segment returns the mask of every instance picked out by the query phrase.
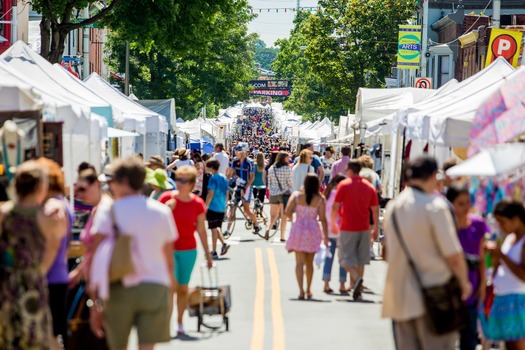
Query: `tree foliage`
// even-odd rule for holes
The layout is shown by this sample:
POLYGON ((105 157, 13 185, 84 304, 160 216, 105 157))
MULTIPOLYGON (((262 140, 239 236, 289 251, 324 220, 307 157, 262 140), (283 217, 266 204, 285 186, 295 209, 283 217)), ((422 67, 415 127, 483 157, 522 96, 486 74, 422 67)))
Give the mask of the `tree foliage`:
MULTIPOLYGON (((185 119, 190 119, 198 115, 199 111, 203 106, 207 107, 208 115, 213 115, 218 109, 234 103, 246 97, 248 92, 248 81, 253 77, 254 71, 253 59, 256 36, 247 34, 247 24, 251 18, 246 1, 234 1, 234 6, 228 7, 212 16, 210 28, 202 32, 196 31, 191 38, 191 46, 188 42, 176 43, 180 39, 166 38, 162 40, 174 40, 172 44, 159 45, 155 38, 153 46, 149 44, 150 39, 135 37, 136 41, 131 41, 130 60, 130 80, 134 93, 143 99, 159 99, 175 97, 178 115, 185 119)), ((116 72, 124 72, 125 56, 125 42, 130 39, 130 34, 122 28, 111 34, 108 46, 110 54, 109 59, 110 68, 116 72)))
POLYGON ((41 55, 52 62, 59 62, 62 57, 68 33, 73 30, 97 22, 119 32, 123 39, 135 42, 145 51, 151 50, 154 45, 170 48, 184 52, 190 48, 197 52, 201 50, 206 51, 205 45, 208 39, 221 34, 213 28, 222 13, 229 14, 245 7, 245 1, 225 0, 109 0, 102 1, 94 0, 29 0, 34 10, 42 14, 42 19, 40 24, 42 45, 41 55), (90 10, 91 18, 79 21, 83 16, 83 10, 88 6, 90 10))
POLYGON ((272 70, 272 65, 280 49, 272 47, 267 47, 265 42, 259 38, 255 45, 256 50, 254 59, 256 64, 259 64, 261 68, 268 70, 272 70))
POLYGON ((281 49, 274 66, 278 73, 291 78, 295 78, 293 96, 286 102, 287 107, 309 117, 313 115, 328 116, 334 119, 341 113, 354 109, 358 87, 380 87, 384 85, 384 77, 389 76, 391 68, 396 58, 398 27, 412 17, 416 2, 399 0, 319 0, 320 11, 315 14, 302 14, 295 23, 295 27, 289 39, 278 42, 281 49), (311 96, 318 99, 305 102, 306 96, 311 96))

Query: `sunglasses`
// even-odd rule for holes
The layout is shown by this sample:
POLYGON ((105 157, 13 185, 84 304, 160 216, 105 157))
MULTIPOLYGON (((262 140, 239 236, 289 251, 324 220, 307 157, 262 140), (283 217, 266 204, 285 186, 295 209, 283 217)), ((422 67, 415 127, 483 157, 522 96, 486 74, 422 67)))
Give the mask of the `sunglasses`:
POLYGON ((85 187, 77 187, 76 190, 78 193, 83 193, 87 191, 87 188, 85 187))
POLYGON ((186 184, 192 182, 188 179, 184 178, 176 178, 175 181, 182 184, 186 184))

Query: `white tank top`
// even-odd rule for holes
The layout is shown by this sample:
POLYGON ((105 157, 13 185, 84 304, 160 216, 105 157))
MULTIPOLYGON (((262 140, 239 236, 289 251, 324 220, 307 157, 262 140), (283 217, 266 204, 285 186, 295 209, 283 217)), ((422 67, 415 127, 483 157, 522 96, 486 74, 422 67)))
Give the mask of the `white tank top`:
MULTIPOLYGON (((496 276, 494 278, 495 295, 521 294, 525 294, 525 282, 518 278, 508 267, 504 262, 501 262, 497 270, 496 276)), ((501 250, 510 260, 518 264, 521 264, 521 258, 523 246, 525 242, 525 237, 522 237, 516 244, 512 245, 515 235, 508 235, 502 245, 501 250)))

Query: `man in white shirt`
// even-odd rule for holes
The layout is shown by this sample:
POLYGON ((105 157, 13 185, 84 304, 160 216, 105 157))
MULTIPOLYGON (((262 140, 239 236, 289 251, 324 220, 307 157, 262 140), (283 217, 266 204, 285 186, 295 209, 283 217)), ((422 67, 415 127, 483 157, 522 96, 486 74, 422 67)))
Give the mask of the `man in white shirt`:
MULTIPOLYGON (((103 303, 104 309, 92 308, 90 315, 91 327, 97 335, 105 334, 111 349, 125 349, 132 326, 137 327, 140 349, 153 349, 155 343, 170 341, 170 322, 172 306, 172 289, 174 282, 173 244, 178 235, 171 211, 168 207, 152 199, 145 198, 141 193, 146 173, 144 165, 136 157, 124 160, 117 160, 112 165, 113 175, 108 184, 115 198, 114 205, 100 205, 97 210, 91 231, 94 236, 95 251, 91 266, 93 270, 100 269, 101 261, 108 259, 107 254, 96 254, 99 247, 104 253, 102 242, 106 237, 116 235, 114 227, 118 228, 118 234, 131 237, 131 253, 133 260, 134 272, 126 276, 119 283, 112 283, 109 287, 109 295, 102 296, 101 290, 105 289, 102 282, 95 285, 98 295, 102 300, 96 304, 103 303), (102 320, 106 324, 102 333, 102 320)), ((106 278, 105 283, 109 283, 106 278)))
POLYGON ((229 167, 229 159, 228 155, 224 152, 224 145, 221 143, 216 143, 214 147, 215 155, 214 153, 214 158, 218 160, 220 164, 219 170, 218 172, 226 177, 227 171, 229 167))

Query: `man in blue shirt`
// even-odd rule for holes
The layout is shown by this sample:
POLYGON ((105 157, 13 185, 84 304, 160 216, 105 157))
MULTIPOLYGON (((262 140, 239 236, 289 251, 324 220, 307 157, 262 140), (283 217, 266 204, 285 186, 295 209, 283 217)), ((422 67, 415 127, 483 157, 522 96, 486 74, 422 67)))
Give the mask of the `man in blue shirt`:
POLYGON ((221 256, 226 254, 230 247, 225 241, 221 229, 227 207, 227 201, 228 181, 226 177, 218 172, 220 167, 220 162, 215 159, 211 159, 206 162, 207 171, 208 171, 212 174, 208 183, 208 191, 206 199, 207 212, 206 215, 209 229, 212 231, 212 258, 218 259, 217 249, 217 240, 220 240, 222 244, 221 252, 221 256))
POLYGON ((255 165, 252 159, 247 157, 247 152, 249 148, 248 144, 244 142, 240 142, 235 148, 236 155, 233 159, 227 174, 229 178, 234 178, 236 182, 236 190, 234 195, 234 199, 238 204, 238 200, 242 199, 244 212, 249 219, 254 223, 254 234, 257 234, 261 229, 257 222, 257 218, 250 208, 250 205, 252 193, 252 184, 254 180, 255 172, 255 165))

